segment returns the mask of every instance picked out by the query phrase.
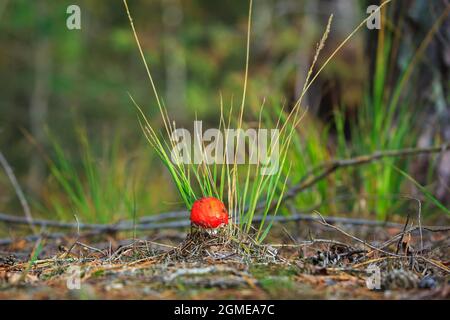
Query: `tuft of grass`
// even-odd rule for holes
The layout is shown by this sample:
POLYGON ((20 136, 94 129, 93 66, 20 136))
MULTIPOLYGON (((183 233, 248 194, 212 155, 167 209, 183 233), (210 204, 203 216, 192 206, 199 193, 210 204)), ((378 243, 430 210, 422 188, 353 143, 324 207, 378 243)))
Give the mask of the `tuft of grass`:
POLYGON ((427 188, 423 186, 409 174, 399 168, 395 167, 393 168, 400 173, 403 176, 414 184, 425 196, 428 199, 437 207, 447 214, 448 215, 450 215, 450 209, 449 209, 442 204, 427 188))
MULTIPOLYGON (((245 73, 242 98, 236 122, 234 121, 233 108, 231 104, 227 120, 224 114, 224 106, 222 98, 220 104, 221 113, 219 123, 219 129, 225 132, 225 145, 223 157, 228 160, 223 164, 219 164, 215 161, 212 165, 206 164, 207 157, 203 145, 196 146, 201 152, 202 160, 200 164, 185 164, 177 152, 171 153, 171 150, 177 150, 176 141, 171 135, 177 127, 170 119, 166 109, 159 96, 146 60, 126 2, 124 1, 125 6, 139 51, 147 73, 162 119, 165 131, 165 137, 157 133, 141 108, 130 94, 130 98, 138 111, 139 121, 141 127, 147 140, 169 172, 176 187, 187 209, 190 210, 194 202, 201 197, 213 196, 218 198, 228 205, 229 218, 232 222, 227 230, 232 234, 237 230, 234 226, 239 226, 238 230, 248 233, 251 231, 253 218, 261 200, 265 199, 266 205, 263 211, 263 218, 255 234, 256 241, 262 241, 268 233, 271 223, 267 223, 267 217, 269 213, 275 214, 281 202, 282 195, 285 189, 285 180, 282 176, 282 169, 271 175, 264 175, 262 165, 248 166, 245 171, 238 167, 236 160, 238 149, 233 154, 234 159, 230 159, 227 153, 228 131, 232 125, 236 125, 235 129, 242 130, 245 125, 243 121, 246 99, 249 63, 249 57, 252 11, 252 4, 250 0, 248 28, 247 32, 245 73), (275 207, 271 205, 277 199, 275 207)), ((281 167, 285 166, 289 137, 288 135, 280 138, 282 147, 279 155, 275 154, 276 150, 273 143, 268 151, 268 157, 278 156, 281 167)), ((242 133, 238 131, 237 141, 242 133)))
MULTIPOLYGON (((447 9, 436 22, 423 41, 417 51, 412 54, 409 60, 397 78, 393 77, 392 73, 395 68, 392 62, 397 60, 397 49, 399 39, 394 36, 394 31, 389 31, 384 23, 378 34, 378 42, 375 65, 375 71, 373 75, 372 86, 367 90, 365 102, 358 111, 356 119, 350 126, 350 142, 345 141, 343 117, 340 111, 335 112, 335 120, 338 136, 338 157, 347 157, 387 150, 396 150, 413 146, 417 143, 418 136, 415 128, 416 120, 419 114, 412 106, 415 102, 411 100, 413 87, 411 83, 413 70, 422 56, 433 35, 448 13, 447 9)), ((387 158, 382 161, 352 170, 359 179, 359 187, 352 191, 364 199, 370 198, 367 208, 374 211, 378 220, 386 220, 393 208, 401 205, 401 200, 394 197, 386 197, 386 195, 400 194, 405 178, 394 168, 398 167, 407 172, 410 163, 407 159, 387 158)), ((383 11, 383 21, 386 20, 387 12, 383 11)))
MULTIPOLYGON (((290 172, 291 164, 287 156, 292 140, 296 133, 296 129, 304 118, 308 108, 302 108, 302 100, 305 94, 321 72, 339 51, 366 22, 371 16, 364 20, 337 48, 328 58, 315 74, 314 69, 319 55, 324 46, 329 33, 332 20, 332 15, 329 20, 325 31, 316 49, 316 53, 307 75, 305 83, 299 98, 285 117, 280 113, 276 126, 279 131, 279 135, 275 140, 275 144, 271 144, 268 151, 268 157, 278 156, 281 169, 271 175, 262 174, 263 169, 260 164, 242 169, 238 167, 235 161, 231 164, 214 165, 207 165, 203 146, 196 146, 201 150, 202 160, 201 164, 184 164, 177 153, 171 155, 176 159, 171 158, 170 150, 176 150, 176 140, 172 138, 172 133, 176 128, 176 124, 172 122, 159 95, 141 46, 130 12, 127 1, 123 0, 133 34, 153 92, 162 120, 165 133, 161 134, 155 130, 139 104, 130 96, 132 102, 137 109, 139 122, 145 137, 169 172, 176 187, 187 209, 191 209, 193 203, 199 198, 206 196, 215 196, 227 204, 231 222, 228 229, 230 236, 236 231, 248 233, 254 231, 256 241, 261 243, 267 235, 274 221, 269 218, 275 216, 280 206, 290 172), (261 209, 263 218, 258 227, 253 230, 253 218, 256 212, 261 209), (277 151, 273 146, 278 143, 280 147, 277 151), (260 208, 261 201, 265 205, 260 208)), ((219 129, 225 130, 225 142, 228 138, 226 129, 230 129, 232 124, 236 125, 235 129, 239 130, 247 128, 243 120, 245 109, 249 68, 250 44, 252 9, 252 0, 250 0, 249 8, 246 51, 245 71, 242 98, 236 119, 234 117, 231 103, 227 120, 224 114, 224 105, 221 98, 220 105, 221 113, 219 123, 219 129)), ((261 127, 262 103, 258 127, 261 127)), ((392 0, 387 0, 379 8, 387 4, 392 0)), ((234 161, 236 159, 238 150, 235 150, 234 161)))
POLYGON ((73 157, 61 144, 56 137, 49 133, 53 154, 47 158, 50 174, 49 182, 44 192, 42 203, 35 205, 47 216, 56 215, 62 220, 71 220, 75 213, 83 222, 100 223, 110 223, 123 219, 135 219, 137 213, 136 202, 140 203, 140 207, 152 212, 154 209, 151 203, 152 193, 146 186, 146 180, 151 178, 158 179, 151 172, 151 158, 137 158, 133 155, 124 152, 119 134, 115 136, 110 144, 104 145, 101 151, 89 139, 86 130, 82 127, 76 127, 76 137, 81 159, 73 157))

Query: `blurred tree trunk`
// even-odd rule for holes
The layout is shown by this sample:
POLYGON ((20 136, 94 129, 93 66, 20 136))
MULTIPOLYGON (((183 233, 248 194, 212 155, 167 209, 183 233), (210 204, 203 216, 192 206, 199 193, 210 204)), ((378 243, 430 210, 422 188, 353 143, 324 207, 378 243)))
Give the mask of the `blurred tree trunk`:
MULTIPOLYGON (((361 34, 356 34, 342 49, 339 53, 339 58, 334 60, 321 74, 317 79, 315 85, 310 88, 304 99, 304 105, 309 105, 311 112, 320 118, 326 123, 331 125, 332 131, 334 131, 333 111, 338 107, 345 106, 346 117, 350 118, 360 104, 363 97, 363 87, 362 83, 366 76, 366 70, 363 49, 363 38, 361 34)), ((315 36, 309 46, 312 50, 309 57, 299 65, 297 79, 303 79, 298 82, 296 95, 299 96, 316 48, 316 44, 320 39, 331 14, 334 16, 326 44, 320 55, 318 62, 315 68, 315 72, 332 52, 353 30, 366 15, 359 15, 359 2, 347 0, 341 1, 325 0, 313 1, 309 0, 305 7, 306 13, 315 11, 314 15, 306 15, 304 28, 308 28, 316 22, 318 29, 315 36)))
MULTIPOLYGON (((34 46, 34 82, 33 89, 30 101, 29 117, 31 130, 31 133, 38 143, 42 145, 46 145, 45 128, 47 119, 50 91, 51 67, 51 43, 49 37, 41 32, 42 36, 38 37, 34 46)), ((27 187, 33 192, 37 193, 44 177, 45 167, 42 158, 36 153, 31 157, 27 187)), ((45 17, 46 3, 40 1, 37 5, 38 12, 45 17)))
MULTIPOLYGON (((427 111, 421 115, 424 119, 418 122, 422 125, 422 131, 418 143, 419 147, 425 147, 443 142, 450 142, 450 116, 449 89, 448 84, 450 80, 449 76, 450 68, 450 21, 447 17, 443 24, 433 38, 427 49, 423 62, 417 71, 420 75, 418 84, 420 95, 416 101, 423 102, 423 108, 427 111)), ((408 25, 410 29, 410 35, 421 34, 417 41, 421 41, 450 3, 443 0, 424 1, 417 1, 413 2, 407 13, 408 25)), ((438 199, 446 204, 450 204, 450 152, 446 151, 437 158, 435 173, 435 193, 438 199)), ((429 157, 422 157, 416 165, 416 170, 423 170, 416 172, 422 183, 426 183, 426 176, 428 169, 432 164, 429 157)))
POLYGON ((165 71, 166 75, 165 98, 167 102, 167 109, 173 111, 170 116, 176 120, 183 120, 183 118, 179 116, 187 113, 180 112, 178 111, 186 109, 186 60, 183 47, 177 37, 177 32, 178 32, 183 20, 183 12, 181 4, 179 0, 162 0, 163 12, 163 21, 165 33, 164 40, 165 71))

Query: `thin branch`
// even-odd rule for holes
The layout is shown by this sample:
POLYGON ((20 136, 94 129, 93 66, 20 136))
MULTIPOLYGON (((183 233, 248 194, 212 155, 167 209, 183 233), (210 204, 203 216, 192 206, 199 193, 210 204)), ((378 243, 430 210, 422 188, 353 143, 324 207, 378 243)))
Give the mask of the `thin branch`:
MULTIPOLYGON (((323 225, 333 229, 354 240, 370 248, 375 251, 377 251, 390 257, 401 258, 405 258, 405 256, 400 255, 384 250, 385 246, 379 247, 374 246, 359 238, 343 230, 336 226, 330 224, 326 222, 322 215, 317 211, 314 212, 322 219, 319 222, 323 225)), ((415 258, 420 259, 448 273, 450 272, 449 268, 443 265, 436 261, 427 258, 420 255, 416 255, 415 258)), ((404 232, 400 235, 403 236, 404 232)), ((422 228, 418 227, 420 230, 422 228)))
POLYGON ((294 248, 306 246, 311 246, 317 244, 325 244, 336 245, 345 247, 350 248, 352 248, 351 245, 338 241, 334 240, 324 239, 315 239, 311 240, 303 241, 293 244, 273 244, 267 245, 268 247, 281 248, 294 248))
POLYGON ((427 154, 443 152, 445 151, 450 150, 450 144, 447 143, 440 146, 424 148, 411 148, 396 150, 379 151, 369 155, 358 156, 353 158, 336 160, 322 164, 311 170, 302 178, 301 177, 300 182, 291 188, 289 190, 284 197, 284 200, 291 198, 316 184, 339 169, 342 168, 354 166, 359 166, 381 160, 385 158, 400 157, 412 156, 422 154, 427 154))
POLYGON ((318 222, 325 226, 333 229, 350 238, 356 241, 373 250, 377 251, 386 255, 397 257, 401 257, 403 256, 393 253, 389 252, 372 245, 365 241, 353 235, 352 235, 338 227, 334 225, 328 223, 321 214, 317 211, 314 212, 321 218, 318 222))
MULTIPOLYGON (((140 219, 141 223, 135 225, 130 221, 125 221, 115 224, 96 224, 61 222, 52 220, 36 219, 33 222, 34 225, 45 227, 51 227, 63 229, 73 229, 77 228, 87 230, 94 230, 106 232, 126 231, 135 229, 142 230, 163 229, 182 228, 190 226, 189 220, 182 219, 178 219, 174 221, 154 223, 147 221, 161 221, 168 217, 186 217, 188 213, 184 211, 163 213, 159 215, 144 217, 140 219)), ((403 224, 392 222, 387 222, 355 218, 350 218, 330 216, 323 218, 329 223, 337 223, 353 225, 378 226, 403 229, 403 224)), ((275 216, 271 218, 275 222, 308 221, 314 221, 321 220, 315 215, 300 213, 294 213, 288 216, 275 216)), ((16 224, 28 224, 25 218, 0 213, 0 222, 16 224)), ((433 232, 437 232, 450 231, 450 227, 430 226, 426 226, 421 229, 433 232)), ((258 215, 253 218, 255 222, 260 222, 263 216, 258 215)))
POLYGON ((400 249, 400 246, 404 238, 405 232, 408 226, 410 217, 410 214, 408 213, 404 227, 401 233, 401 236, 397 244, 396 253, 397 255, 400 249))
MULTIPOLYGON (((77 223, 63 222, 51 220, 39 219, 35 219, 30 223, 35 226, 46 227, 53 227, 65 229, 77 229, 78 227, 81 229, 90 229, 99 230, 101 229, 106 231, 113 227, 114 229, 114 225, 96 224, 87 224, 81 223, 78 225, 77 223)), ((28 219, 22 217, 4 214, 5 213, 0 213, 0 221, 13 224, 29 224, 28 219)))
MULTIPOLYGON (((66 233, 62 233, 58 233, 46 234, 45 237, 47 239, 60 239, 66 237, 67 235, 66 233)), ((44 236, 41 234, 39 235, 35 235, 27 236, 20 239, 28 242, 35 242, 42 238, 44 236)), ((3 238, 5 239, 0 239, 0 245, 9 245, 14 243, 14 242, 18 240, 14 238, 3 238)))
POLYGON ((65 255, 65 257, 69 256, 69 255, 77 243, 80 238, 80 224, 78 218, 76 214, 74 214, 75 219, 77 224, 77 237, 71 246, 68 250, 65 255))
POLYGON ((1 151, 0 152, 0 162, 4 169, 6 174, 8 177, 13 187, 22 207, 24 211, 25 216, 30 226, 31 230, 35 233, 36 233, 34 229, 32 224, 33 220, 30 208, 22 190, 11 167, 1 151))
POLYGON ((174 219, 181 218, 188 216, 188 212, 184 210, 179 210, 181 211, 177 211, 167 212, 155 215, 141 217, 139 220, 140 223, 149 223, 164 220, 174 219))

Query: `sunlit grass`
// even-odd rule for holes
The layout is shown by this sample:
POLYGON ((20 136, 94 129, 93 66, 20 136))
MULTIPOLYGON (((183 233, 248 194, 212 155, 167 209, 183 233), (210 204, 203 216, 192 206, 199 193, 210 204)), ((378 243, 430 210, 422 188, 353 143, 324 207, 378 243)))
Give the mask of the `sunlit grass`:
MULTIPOLYGON (((237 230, 244 231, 250 234, 253 218, 261 200, 267 201, 263 211, 263 218, 255 234, 256 240, 262 241, 269 231, 271 224, 266 222, 268 214, 274 215, 278 209, 286 183, 281 170, 271 175, 262 174, 263 168, 258 164, 254 166, 248 166, 244 171, 236 164, 237 150, 235 152, 234 159, 229 159, 226 151, 228 138, 226 133, 224 138, 225 144, 224 153, 225 163, 221 164, 207 165, 204 161, 199 164, 186 164, 180 159, 171 160, 171 151, 176 148, 175 142, 171 137, 172 132, 176 129, 175 125, 170 119, 165 107, 161 101, 142 50, 126 1, 124 1, 134 35, 161 115, 165 130, 165 138, 160 136, 155 130, 141 108, 130 95, 131 99, 138 111, 141 127, 149 143, 169 172, 176 187, 187 209, 190 210, 195 200, 208 196, 215 196, 227 204, 230 221, 229 230, 231 234, 237 230), (273 201, 276 205, 272 206, 273 201)), ((220 112, 219 128, 227 133, 226 129, 244 129, 244 121, 243 121, 246 99, 249 64, 249 57, 252 11, 252 5, 250 1, 246 50, 245 73, 241 103, 237 116, 233 114, 231 105, 227 117, 224 113, 224 102, 220 101, 220 112)), ((281 144, 280 155, 274 155, 275 149, 269 147, 268 157, 278 156, 282 168, 285 163, 290 137, 292 130, 275 142, 281 144)), ((206 161, 203 146, 198 146, 202 152, 202 160, 206 161)), ((298 118, 297 114, 292 118, 295 122, 298 118)))
POLYGON ((66 150, 56 137, 51 134, 52 151, 47 160, 50 172, 50 177, 44 192, 42 202, 35 207, 46 216, 57 216, 63 220, 73 220, 75 214, 82 222, 109 223, 116 222, 121 219, 133 219, 144 212, 148 214, 158 209, 153 205, 158 196, 154 196, 155 185, 149 186, 150 181, 156 182, 159 177, 151 169, 152 157, 139 154, 142 147, 136 146, 136 154, 124 150, 123 142, 119 135, 114 136, 109 143, 102 142, 103 148, 98 148, 97 144, 89 139, 86 130, 80 126, 76 130, 76 137, 78 144, 77 152, 81 153, 81 159, 72 156, 71 150, 66 150))
MULTIPOLYGON (((393 73, 395 69, 393 62, 398 60, 394 46, 398 40, 394 36, 394 31, 388 30, 384 23, 378 34, 378 41, 375 64, 375 70, 372 80, 372 86, 367 88, 365 101, 357 111, 357 116, 350 126, 350 139, 346 141, 344 130, 344 119, 342 113, 338 111, 335 114, 335 120, 338 136, 338 156, 342 158, 373 153, 386 150, 396 150, 416 146, 419 133, 415 129, 420 111, 411 99, 414 86, 410 84, 418 81, 412 77, 412 72, 423 54, 433 35, 443 21, 444 12, 429 32, 416 52, 412 52, 408 62, 397 77, 393 79, 393 73)), ((408 172, 410 162, 408 159, 388 158, 382 161, 355 169, 338 176, 341 178, 355 171, 359 180, 354 183, 360 183, 360 188, 350 190, 355 194, 355 198, 371 199, 367 203, 367 211, 374 212, 378 220, 386 220, 392 209, 401 205, 402 201, 401 197, 392 197, 401 193, 405 182, 405 178, 395 167, 401 168, 404 172, 408 172)), ((387 12, 383 11, 383 21, 387 20, 387 12)))
MULTIPOLYGON (((332 53, 315 74, 314 68, 320 53, 324 46, 329 33, 332 20, 331 16, 318 46, 299 98, 285 118, 281 112, 276 126, 281 132, 277 139, 280 145, 279 158, 281 169, 273 175, 261 175, 261 167, 258 163, 255 169, 248 165, 246 173, 242 176, 236 163, 210 167, 204 163, 199 165, 185 164, 181 161, 171 161, 170 150, 175 148, 175 143, 170 137, 176 126, 170 119, 159 95, 141 46, 126 0, 123 1, 125 6, 136 43, 155 97, 165 129, 165 137, 156 131, 137 102, 130 96, 133 103, 138 110, 139 120, 142 129, 149 143, 169 172, 187 209, 191 208, 194 201, 200 197, 209 196, 216 196, 227 204, 231 222, 229 230, 233 231, 235 225, 240 230, 248 233, 252 232, 253 219, 261 201, 265 204, 262 208, 263 218, 256 230, 255 237, 257 241, 262 241, 268 233, 273 221, 268 218, 275 215, 279 208, 289 175, 291 164, 287 161, 292 139, 297 133, 296 129, 299 125, 307 112, 307 108, 302 108, 302 100, 305 94, 321 72, 337 53, 366 22, 370 17, 361 22, 347 38, 332 53)), ((250 1, 247 34, 245 71, 242 98, 237 118, 233 118, 232 107, 226 122, 223 112, 224 106, 221 99, 221 105, 220 128, 231 128, 231 124, 236 124, 235 130, 245 128, 243 121, 246 99, 249 68, 249 61, 252 9, 252 1, 250 1)), ((310 145, 309 154, 314 154, 316 150, 310 145)), ((275 151, 270 147, 269 156, 275 151)), ((380 8, 390 2, 389 0, 382 4, 380 8)), ((258 124, 261 126, 261 115, 258 124)))

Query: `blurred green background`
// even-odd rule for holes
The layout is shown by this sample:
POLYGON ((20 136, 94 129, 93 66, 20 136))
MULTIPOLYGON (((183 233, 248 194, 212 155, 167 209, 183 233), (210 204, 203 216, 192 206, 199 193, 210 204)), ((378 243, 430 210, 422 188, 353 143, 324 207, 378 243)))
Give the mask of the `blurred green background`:
MULTIPOLYGON (((131 32, 122 1, 61 1, 0 0, 0 149, 13 169, 31 205, 33 215, 70 220, 75 212, 85 221, 107 222, 179 208, 182 204, 168 176, 143 138, 128 91, 156 123, 160 122, 157 108, 131 32), (81 8, 81 30, 68 30, 66 9, 73 3, 81 8)), ((382 30, 362 29, 334 59, 321 75, 304 100, 310 111, 298 131, 291 157, 293 164, 291 183, 295 183, 311 168, 327 160, 366 154, 381 150, 438 145, 450 140, 450 109, 449 105, 450 27, 448 16, 442 16, 448 9, 448 2, 440 0, 396 0, 383 11, 382 30)), ((242 91, 245 60, 245 44, 248 8, 248 1, 168 0, 142 1, 130 0, 129 5, 156 83, 170 114, 178 126, 191 129, 196 116, 211 126, 218 126, 220 93, 228 109, 231 100, 239 101, 242 91)), ((319 40, 331 12, 335 15, 329 39, 319 61, 319 66, 341 41, 367 16, 366 9, 373 2, 357 0, 255 0, 254 8, 247 107, 257 113, 264 98, 272 111, 291 106, 298 96, 319 40)), ((423 192, 393 166, 405 171, 445 205, 450 205, 450 152, 435 155, 415 157, 411 160, 391 160, 359 168, 342 170, 296 198, 293 204, 300 209, 318 205, 324 213, 355 214, 386 219, 397 213, 402 214, 405 201, 398 196, 402 192, 423 198, 423 192)), ((18 199, 3 170, 0 174, 0 213, 23 214, 18 199)), ((429 210, 441 214, 443 210, 429 210)))

